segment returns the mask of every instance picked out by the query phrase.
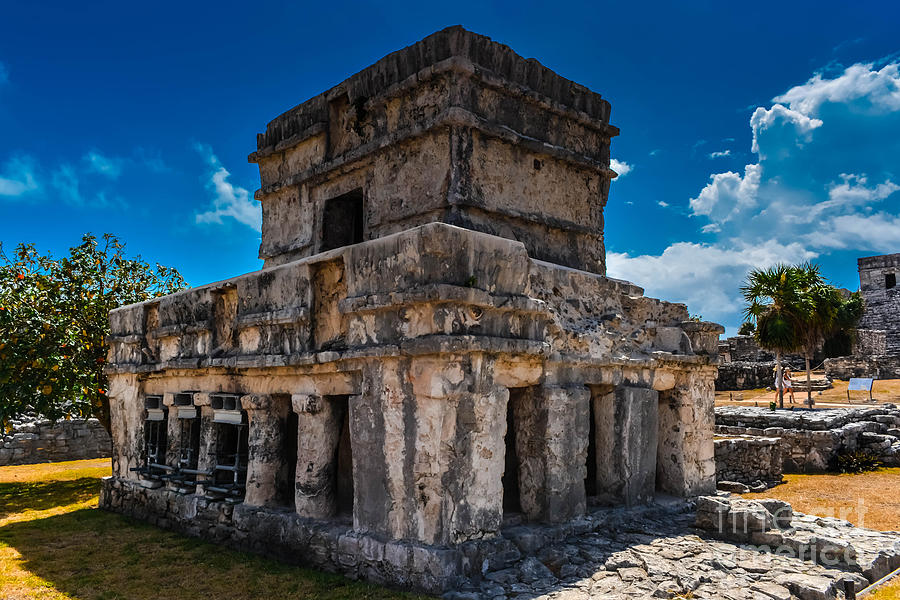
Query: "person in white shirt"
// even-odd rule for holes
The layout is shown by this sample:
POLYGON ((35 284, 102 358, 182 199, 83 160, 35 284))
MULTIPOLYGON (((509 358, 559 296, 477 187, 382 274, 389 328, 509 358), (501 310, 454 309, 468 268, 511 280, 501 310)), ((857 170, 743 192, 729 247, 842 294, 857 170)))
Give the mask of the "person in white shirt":
POLYGON ((794 403, 794 398, 790 368, 786 367, 783 370, 783 377, 780 381, 777 374, 777 368, 776 366, 775 386, 776 402, 778 399, 778 392, 780 382, 785 394, 789 396, 791 405, 794 403))

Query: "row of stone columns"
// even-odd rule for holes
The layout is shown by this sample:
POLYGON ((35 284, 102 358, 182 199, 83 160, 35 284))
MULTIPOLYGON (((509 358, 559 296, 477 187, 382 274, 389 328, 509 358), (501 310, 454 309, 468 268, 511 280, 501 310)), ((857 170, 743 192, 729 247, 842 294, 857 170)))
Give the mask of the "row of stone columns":
MULTIPOLYGON (((658 489, 678 496, 705 493, 713 484, 711 390, 700 390, 691 382, 663 391, 625 385, 541 385, 509 389, 492 385, 487 391, 429 388, 425 395, 385 377, 356 396, 324 396, 312 394, 243 395, 240 404, 249 421, 249 452, 245 504, 267 507, 290 504, 291 496, 297 513, 309 518, 330 518, 338 511, 337 454, 345 417, 349 422, 354 455, 355 525, 395 537, 410 537, 430 543, 455 543, 498 530, 502 518, 505 410, 513 410, 521 510, 529 520, 561 523, 586 511, 585 481, 589 471, 595 474, 598 496, 613 503, 634 504, 649 500, 658 489), (595 439, 595 465, 587 469, 591 413, 595 439), (296 434, 296 464, 286 450, 294 443, 286 437, 296 434), (287 426, 292 412, 296 414, 297 434, 287 426)), ((202 429, 198 469, 209 469, 216 449, 208 394, 193 394, 202 429)), ((170 448, 178 449, 176 414, 170 410, 170 448)))
MULTIPOLYGON (((246 413, 248 420, 248 458, 245 503, 257 506, 284 505, 286 493, 292 496, 298 513, 306 517, 323 518, 332 516, 337 509, 335 483, 336 455, 347 404, 329 396, 280 394, 266 395, 241 395, 240 406, 246 413), (287 439, 289 414, 293 411, 297 416, 296 442, 287 439), (285 452, 292 442, 296 444, 296 468, 285 452)), ((175 394, 166 394, 164 401, 169 411, 166 462, 171 465, 177 464, 182 443, 182 423, 186 420, 179 417, 179 411, 194 411, 200 427, 200 442, 197 451, 197 471, 209 471, 214 465, 217 440, 214 430, 214 412, 207 393, 185 393, 190 399, 190 404, 179 406, 175 404, 175 394)), ((197 493, 203 493, 203 486, 198 484, 197 493)))

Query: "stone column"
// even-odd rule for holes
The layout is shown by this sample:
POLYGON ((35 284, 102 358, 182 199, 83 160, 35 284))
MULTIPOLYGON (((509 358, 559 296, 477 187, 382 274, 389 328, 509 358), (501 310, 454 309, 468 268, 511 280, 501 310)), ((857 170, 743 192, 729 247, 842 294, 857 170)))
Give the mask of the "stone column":
POLYGON ((130 374, 116 374, 109 377, 110 415, 113 444, 113 474, 119 478, 136 480, 140 477, 129 469, 139 467, 143 446, 143 422, 144 418, 143 401, 136 375, 130 374))
POLYGON ((298 434, 295 497, 296 512, 303 517, 318 518, 327 518, 333 516, 337 510, 335 485, 336 465, 336 452, 340 437, 343 415, 336 405, 323 396, 304 394, 292 395, 292 408, 298 415, 298 434))
POLYGON ((584 483, 585 478, 589 427, 589 413, 590 391, 584 386, 563 387, 542 385, 533 388, 534 405, 541 415, 540 420, 544 425, 541 438, 537 440, 543 464, 543 480, 540 486, 536 487, 532 502, 526 508, 526 482, 520 478, 520 486, 523 508, 530 518, 551 522, 564 522, 585 512, 586 502, 584 483))
POLYGON ((168 392, 163 395, 163 404, 167 410, 167 446, 164 460, 166 465, 173 466, 177 463, 180 440, 180 431, 179 422, 177 418, 177 410, 174 406, 174 393, 168 392))
POLYGON ((651 389, 622 386, 617 386, 613 392, 593 398, 595 415, 598 497, 614 502, 621 502, 629 506, 652 499, 655 490, 658 430, 658 392, 651 389))
POLYGON ((715 463, 714 436, 715 426, 714 403, 714 369, 693 372, 676 374, 674 387, 660 392, 659 415, 659 445, 658 454, 660 490, 677 496, 690 496, 715 493, 715 463))
POLYGON ((278 483, 285 459, 283 453, 286 445, 285 434, 287 416, 291 409, 288 396, 281 397, 269 395, 243 395, 241 399, 241 406, 248 414, 248 465, 244 503, 253 506, 272 506, 278 504, 278 483))
POLYGON ((368 391, 376 398, 381 397, 382 419, 386 441, 383 451, 390 493, 389 522, 396 537, 405 537, 431 544, 454 544, 490 536, 499 531, 503 514, 504 440, 509 389, 493 384, 493 365, 479 353, 468 356, 432 355, 414 358, 405 373, 403 364, 395 374, 386 368, 377 388, 368 391))
MULTIPOLYGON (((197 471, 208 471, 214 467, 217 438, 213 421, 213 411, 208 393, 193 393, 193 404, 198 410, 198 417, 200 421, 200 438, 197 471)), ((205 487, 197 483, 196 493, 201 494, 205 493, 205 487)), ((198 482, 213 478, 201 475, 197 475, 198 482)))

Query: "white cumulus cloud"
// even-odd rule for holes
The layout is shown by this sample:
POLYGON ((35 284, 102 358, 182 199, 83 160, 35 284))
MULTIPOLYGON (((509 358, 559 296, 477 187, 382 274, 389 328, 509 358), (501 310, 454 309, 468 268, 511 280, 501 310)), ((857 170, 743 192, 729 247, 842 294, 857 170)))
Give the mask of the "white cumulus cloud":
POLYGON ((749 269, 769 266, 777 262, 827 261, 831 252, 888 253, 900 251, 900 174, 896 157, 900 156, 900 64, 895 60, 887 65, 857 64, 829 77, 821 73, 773 98, 771 106, 751 108, 752 151, 757 159, 738 170, 711 173, 708 181, 689 202, 691 214, 698 220, 698 229, 709 238, 709 243, 676 242, 657 255, 632 255, 608 252, 609 275, 639 283, 652 295, 688 303, 691 312, 726 324, 731 334, 741 321, 739 288, 749 269))
POLYGON ((208 145, 198 144, 194 147, 205 159, 212 169, 207 186, 213 193, 213 205, 211 209, 196 215, 196 223, 206 223, 223 224, 225 218, 230 218, 261 232, 261 205, 255 201, 247 189, 233 184, 228 181, 230 175, 208 145))
POLYGON ((610 159, 610 167, 617 173, 620 178, 626 175, 633 170, 633 166, 623 161, 620 161, 614 158, 610 159))
POLYGON ((761 170, 759 165, 746 165, 744 175, 730 171, 711 175, 711 181, 704 187, 696 198, 691 198, 689 204, 694 214, 708 216, 717 222, 727 222, 742 211, 755 206, 760 180, 761 170))
POLYGON ((874 63, 856 64, 846 69, 843 74, 833 79, 825 79, 822 74, 816 74, 804 84, 792 88, 785 93, 774 98, 775 102, 787 104, 791 109, 807 115, 816 115, 824 103, 848 103, 863 100, 863 104, 875 112, 882 113, 900 111, 900 63, 891 63, 878 70, 874 70, 874 63))
POLYGON ((607 271, 609 276, 634 282, 643 287, 648 295, 687 303, 691 312, 702 314, 705 319, 729 321, 741 310, 740 286, 749 269, 769 266, 779 262, 798 262, 812 259, 817 255, 807 250, 799 243, 781 244, 773 239, 762 244, 750 245, 741 243, 718 245, 681 242, 670 245, 660 256, 648 255, 631 256, 627 254, 611 252, 607 253, 607 271))

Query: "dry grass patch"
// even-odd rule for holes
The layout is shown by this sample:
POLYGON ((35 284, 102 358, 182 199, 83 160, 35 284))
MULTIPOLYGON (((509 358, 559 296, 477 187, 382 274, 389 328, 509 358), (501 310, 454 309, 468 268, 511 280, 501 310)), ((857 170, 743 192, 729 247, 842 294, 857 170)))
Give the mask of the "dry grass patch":
POLYGON ((784 476, 786 483, 758 494, 745 494, 747 498, 772 497, 789 502, 798 512, 845 519, 857 526, 886 531, 900 531, 900 468, 890 468, 861 474, 818 474, 814 475, 790 474, 784 476))
MULTIPOLYGON (((772 497, 789 502, 798 512, 846 519, 857 526, 886 531, 900 531, 900 468, 891 468, 862 474, 817 475, 785 474, 786 483, 759 494, 745 494, 746 498, 772 497)), ((900 600, 900 580, 895 580, 866 598, 870 600, 900 600)))
POLYGON ((101 476, 109 474, 109 460, 0 468, 0 598, 7 600, 148 600, 160 598, 207 598, 242 600, 259 600, 273 598, 296 598, 330 600, 355 599, 411 599, 420 597, 350 580, 342 577, 286 565, 254 555, 232 551, 95 509, 101 476))

